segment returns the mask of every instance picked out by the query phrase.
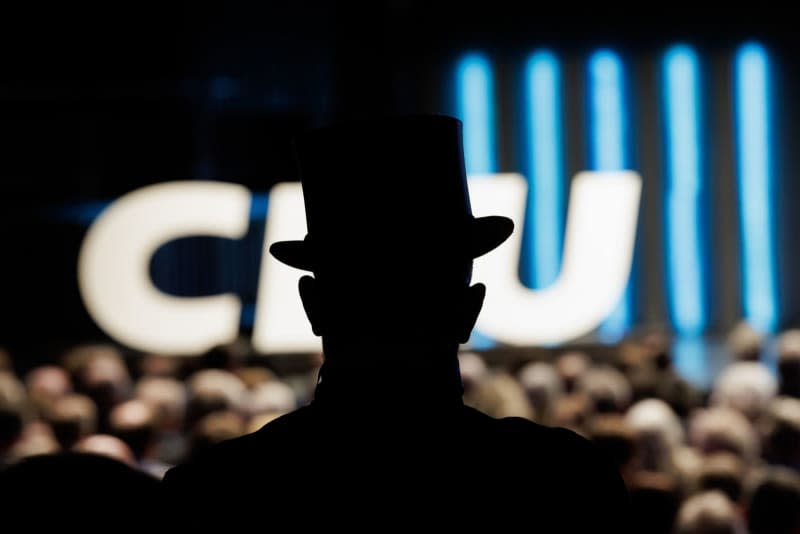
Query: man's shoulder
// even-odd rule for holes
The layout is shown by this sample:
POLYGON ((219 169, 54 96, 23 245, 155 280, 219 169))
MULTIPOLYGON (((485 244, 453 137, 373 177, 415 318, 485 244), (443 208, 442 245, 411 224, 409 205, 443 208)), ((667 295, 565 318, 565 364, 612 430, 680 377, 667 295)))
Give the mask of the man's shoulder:
POLYGON ((529 450, 532 448, 540 450, 549 448, 564 454, 570 450, 577 451, 594 448, 593 444, 589 440, 575 432, 566 428, 545 426, 521 417, 511 417, 495 418, 474 409, 465 407, 467 411, 467 418, 473 421, 476 426, 483 427, 492 439, 498 439, 504 441, 504 446, 519 445, 529 450))
POLYGON ((617 524, 619 533, 624 531, 624 525, 620 522, 627 508, 627 490, 618 469, 614 463, 594 442, 575 432, 565 428, 545 426, 520 417, 494 418, 473 410, 469 415, 478 425, 484 427, 483 434, 493 441, 488 448, 495 459, 490 463, 503 480, 514 479, 525 487, 525 492, 512 494, 527 500, 534 495, 553 510, 567 510, 571 507, 585 511, 597 518, 599 524, 617 524))
POLYGON ((309 427, 309 407, 304 407, 281 416, 267 424, 255 432, 216 444, 190 460, 168 470, 164 477, 165 484, 194 484, 198 477, 215 477, 236 478, 250 470, 260 461, 280 457, 282 453, 301 437, 305 428, 309 427))
POLYGON ((515 448, 520 447, 529 451, 534 451, 546 458, 557 458, 567 463, 573 469, 585 470, 589 467, 608 468, 616 472, 611 461, 594 442, 572 430, 560 427, 550 427, 541 425, 520 417, 507 417, 496 420, 502 434, 515 448))

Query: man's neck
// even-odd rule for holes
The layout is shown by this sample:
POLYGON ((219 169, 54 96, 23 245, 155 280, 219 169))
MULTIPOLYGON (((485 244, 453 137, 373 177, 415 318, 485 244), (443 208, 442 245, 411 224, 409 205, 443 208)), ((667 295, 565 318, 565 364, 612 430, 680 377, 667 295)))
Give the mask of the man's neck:
POLYGON ((463 391, 457 357, 458 346, 428 344, 414 347, 408 345, 378 344, 363 345, 357 344, 337 344, 328 342, 324 344, 325 358, 315 396, 315 404, 347 404, 357 408, 361 407, 422 409, 461 404, 463 391))

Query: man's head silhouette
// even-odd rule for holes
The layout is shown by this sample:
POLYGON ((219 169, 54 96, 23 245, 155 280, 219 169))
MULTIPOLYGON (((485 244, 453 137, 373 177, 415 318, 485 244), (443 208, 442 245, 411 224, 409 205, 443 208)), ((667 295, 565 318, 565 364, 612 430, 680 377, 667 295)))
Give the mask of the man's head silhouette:
POLYGON ((277 259, 293 267, 314 272, 300 279, 300 295, 315 334, 322 336, 326 360, 322 376, 326 381, 334 368, 348 368, 348 374, 373 370, 415 369, 436 375, 435 366, 454 364, 458 344, 467 341, 482 305, 486 288, 481 284, 470 285, 473 259, 497 247, 513 232, 512 220, 497 216, 477 218, 472 215, 464 165, 461 122, 451 117, 427 115, 354 122, 311 131, 298 139, 296 145, 305 203, 308 232, 304 240, 274 243, 269 250, 277 259))
POLYGON ((587 440, 567 430, 547 428, 520 417, 483 413, 464 403, 457 345, 467 340, 484 300, 485 288, 471 282, 472 260, 500 245, 514 229, 511 221, 502 217, 473 218, 469 201, 459 120, 438 116, 415 116, 345 124, 310 132, 297 141, 308 228, 305 240, 274 243, 269 251, 282 262, 313 273, 300 279, 300 295, 315 333, 322 337, 324 357, 312 403, 275 419, 253 433, 215 445, 188 463, 169 470, 164 480, 170 496, 181 504, 180 525, 203 509, 199 527, 208 530, 207 516, 241 507, 244 500, 261 509, 268 502, 270 518, 320 517, 327 528, 375 527, 375 518, 391 518, 414 526, 492 520, 496 530, 506 531, 497 518, 509 519, 508 525, 530 524, 534 530, 552 532, 624 532, 625 486, 616 469, 587 440))

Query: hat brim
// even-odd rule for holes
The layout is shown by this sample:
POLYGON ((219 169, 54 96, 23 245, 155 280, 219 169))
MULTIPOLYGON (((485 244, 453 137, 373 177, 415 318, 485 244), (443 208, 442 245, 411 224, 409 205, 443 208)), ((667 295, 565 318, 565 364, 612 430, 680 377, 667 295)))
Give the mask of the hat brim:
MULTIPOLYGON (((511 219, 501 216, 486 216, 472 219, 470 226, 471 235, 469 241, 467 255, 472 259, 482 256, 502 244, 513 232, 514 224, 511 219)), ((268 250, 277 260, 289 266, 308 271, 314 271, 314 264, 308 242, 304 240, 274 242, 268 250)))

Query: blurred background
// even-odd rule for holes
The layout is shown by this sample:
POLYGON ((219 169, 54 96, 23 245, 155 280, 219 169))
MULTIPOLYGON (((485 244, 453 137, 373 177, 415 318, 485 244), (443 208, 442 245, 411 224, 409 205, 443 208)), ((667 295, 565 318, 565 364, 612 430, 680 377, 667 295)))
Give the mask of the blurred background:
POLYGON ((408 0, 355 4, 297 2, 256 6, 235 1, 213 6, 138 3, 4 8, 0 21, 0 319, 0 409, 9 430, 0 439, 0 459, 9 462, 32 454, 79 446, 109 450, 155 474, 213 442, 246 432, 310 399, 320 357, 318 353, 260 354, 250 346, 271 186, 297 179, 291 142, 295 133, 340 119, 385 113, 442 112, 463 119, 468 174, 520 173, 529 188, 518 274, 530 290, 549 286, 559 272, 570 179, 581 170, 636 170, 643 184, 633 265, 628 286, 615 310, 592 332, 554 347, 511 346, 476 333, 461 360, 469 402, 496 416, 514 414, 574 429, 604 445, 623 471, 648 532, 692 527, 708 518, 745 524, 755 533, 800 527, 791 511, 800 500, 800 332, 798 199, 798 40, 791 15, 768 5, 714 8, 692 4, 547 6, 504 1, 446 6, 408 0), (232 292, 242 300, 240 339, 207 352, 175 359, 120 344, 98 327, 83 305, 77 282, 78 253, 89 226, 110 202, 140 187, 173 180, 214 180, 244 185, 253 194, 248 233, 238 241, 200 236, 171 241, 154 253, 150 276, 160 291, 184 297, 232 292))

